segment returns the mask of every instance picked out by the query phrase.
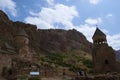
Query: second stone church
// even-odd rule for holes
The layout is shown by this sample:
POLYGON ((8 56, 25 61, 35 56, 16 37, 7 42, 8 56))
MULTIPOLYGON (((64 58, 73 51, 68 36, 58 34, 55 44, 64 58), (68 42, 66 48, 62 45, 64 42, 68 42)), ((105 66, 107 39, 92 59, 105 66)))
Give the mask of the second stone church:
POLYGON ((114 49, 113 51, 112 47, 109 46, 107 42, 106 36, 100 29, 96 28, 96 30, 92 38, 93 40, 93 53, 92 54, 93 58, 94 68, 93 69, 95 74, 100 74, 109 73, 118 72, 118 63, 117 65, 114 49))

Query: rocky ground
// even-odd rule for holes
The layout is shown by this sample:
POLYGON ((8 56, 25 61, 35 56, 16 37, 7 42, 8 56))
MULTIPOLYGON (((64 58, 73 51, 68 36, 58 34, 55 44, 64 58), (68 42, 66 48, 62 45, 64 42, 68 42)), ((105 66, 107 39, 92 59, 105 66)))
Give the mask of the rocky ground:
POLYGON ((71 77, 67 77, 63 78, 64 77, 56 77, 58 76, 54 77, 44 78, 41 79, 44 80, 72 80, 72 78, 71 77))

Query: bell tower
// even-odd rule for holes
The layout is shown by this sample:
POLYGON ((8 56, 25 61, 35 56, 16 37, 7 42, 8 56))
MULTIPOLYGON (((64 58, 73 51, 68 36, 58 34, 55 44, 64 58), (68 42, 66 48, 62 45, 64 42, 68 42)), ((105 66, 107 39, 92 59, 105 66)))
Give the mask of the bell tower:
POLYGON ((106 44, 107 45, 106 35, 100 30, 97 28, 96 29, 96 30, 92 38, 93 39, 93 43, 94 47, 98 47, 98 46, 106 44))
POLYGON ((113 51, 112 47, 109 46, 107 42, 106 35, 98 28, 96 28, 96 30, 92 38, 93 40, 93 50, 92 54, 94 66, 94 73, 97 74, 102 74, 110 72, 116 72, 116 60, 114 50, 113 51))

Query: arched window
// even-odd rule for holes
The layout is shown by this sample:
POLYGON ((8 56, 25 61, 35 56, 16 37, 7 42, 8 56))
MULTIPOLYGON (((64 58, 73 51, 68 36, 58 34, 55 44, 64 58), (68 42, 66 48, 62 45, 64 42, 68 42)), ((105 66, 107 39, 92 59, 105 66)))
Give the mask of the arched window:
POLYGON ((105 63, 105 64, 109 64, 108 60, 106 58, 105 63))
POLYGON ((8 72, 9 75, 12 75, 13 73, 12 69, 9 69, 8 72))

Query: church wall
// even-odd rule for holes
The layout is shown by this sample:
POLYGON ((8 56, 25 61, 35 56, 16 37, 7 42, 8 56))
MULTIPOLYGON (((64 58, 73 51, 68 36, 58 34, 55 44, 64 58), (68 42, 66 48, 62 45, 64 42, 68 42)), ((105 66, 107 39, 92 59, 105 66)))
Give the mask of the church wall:
POLYGON ((27 37, 21 36, 17 36, 14 38, 14 42, 16 46, 16 47, 20 47, 26 44, 29 44, 29 39, 27 37))
POLYGON ((117 72, 119 72, 120 74, 120 62, 116 62, 116 66, 117 72))
POLYGON ((0 53, 0 76, 4 67, 10 68, 11 67, 12 59, 10 55, 2 53, 0 53))
POLYGON ((27 60, 31 60, 31 57, 32 55, 30 51, 28 46, 27 45, 22 47, 19 49, 19 57, 22 59, 27 60))
POLYGON ((102 46, 101 48, 97 49, 96 54, 95 56, 94 54, 94 65, 95 63, 94 69, 95 73, 106 73, 110 71, 111 72, 115 72, 116 71, 116 67, 115 54, 114 52, 110 47, 106 46, 102 46))

